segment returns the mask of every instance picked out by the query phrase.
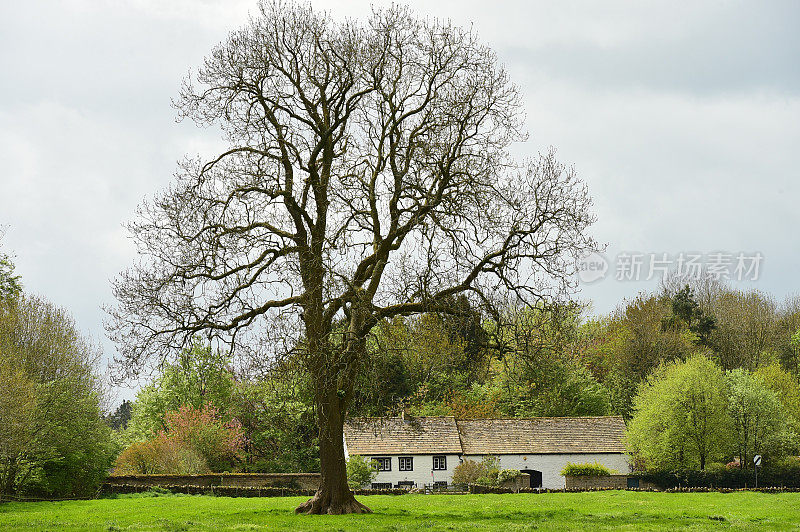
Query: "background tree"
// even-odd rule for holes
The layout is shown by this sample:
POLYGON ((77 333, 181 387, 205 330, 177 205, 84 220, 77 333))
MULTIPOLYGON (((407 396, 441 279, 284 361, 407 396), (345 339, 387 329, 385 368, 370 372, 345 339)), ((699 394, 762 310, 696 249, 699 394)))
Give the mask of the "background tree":
POLYGON ((229 410, 241 422, 245 437, 245 457, 244 470, 260 472, 308 472, 319 471, 319 460, 318 431, 309 386, 310 378, 299 374, 292 383, 275 375, 262 380, 249 379, 238 383, 234 395, 234 400, 229 410))
POLYGON ((498 380, 505 391, 503 406, 507 414, 521 417, 540 416, 568 416, 607 415, 610 409, 610 398, 608 392, 581 363, 576 349, 581 309, 576 305, 541 305, 532 309, 520 309, 512 311, 507 319, 512 324, 501 343, 505 344, 499 361, 496 365, 503 364, 498 380))
POLYGON ((695 334, 684 327, 663 327, 672 317, 672 301, 663 294, 656 295, 640 294, 634 299, 623 303, 609 317, 579 329, 578 337, 574 346, 575 356, 609 392, 612 411, 629 420, 633 414, 633 399, 641 382, 662 364, 684 359, 697 350, 695 334))
POLYGON ((204 343, 199 338, 194 338, 191 345, 181 350, 174 362, 165 362, 156 378, 137 393, 136 400, 131 409, 131 418, 124 436, 125 444, 150 439, 166 427, 165 422, 166 414, 185 406, 200 408, 210 404, 228 417, 228 413, 232 406, 234 390, 236 385, 229 357, 204 343))
POLYGON ((800 387, 793 377, 776 362, 768 366, 763 366, 754 372, 754 376, 762 382, 768 389, 774 393, 781 404, 783 412, 787 417, 787 421, 791 430, 796 434, 800 434, 800 387))
POLYGON ((116 431, 125 430, 127 427, 132 415, 132 403, 128 400, 123 400, 113 413, 106 417, 106 421, 111 428, 116 431))
POLYGON ((718 317, 717 326, 710 337, 721 365, 726 370, 744 368, 751 372, 756 370, 761 365, 767 365, 777 358, 776 334, 777 330, 777 305, 773 297, 758 291, 746 291, 724 290, 714 301, 714 315, 718 317))
POLYGON ((703 470, 707 463, 725 457, 729 423, 727 416, 727 397, 725 391, 725 378, 719 366, 705 356, 696 355, 684 361, 663 365, 641 385, 640 390, 634 401, 634 415, 628 426, 627 439, 631 454, 645 463, 646 467, 660 469, 696 467, 703 470))
POLYGON ((230 147, 205 161, 184 160, 175 185, 144 205, 131 229, 144 258, 113 285, 119 305, 111 311, 110 332, 121 348, 120 368, 134 373, 151 355, 183 347, 198 331, 233 344, 283 345, 287 334, 296 337, 295 349, 311 377, 319 429, 321 484, 316 496, 297 509, 309 513, 341 513, 367 511, 353 497, 347 485, 342 437, 343 423, 370 330, 382 320, 414 313, 448 311, 449 299, 463 293, 476 303, 487 303, 492 292, 513 292, 519 302, 532 303, 544 296, 562 294, 572 284, 576 257, 595 247, 584 231, 593 221, 587 192, 572 170, 558 163, 552 152, 519 166, 509 158, 507 147, 522 138, 519 96, 492 52, 470 32, 438 21, 418 19, 404 7, 377 11, 367 22, 337 22, 309 6, 262 2, 259 15, 213 50, 201 69, 186 83, 176 104, 182 116, 221 127, 230 147))
MULTIPOLYGON (((15 274, 15 268, 14 264, 9 256, 0 250, 0 304, 6 301, 16 298, 22 291, 21 277, 15 274)), ((3 229, 0 227, 0 243, 2 243, 2 239, 4 235, 3 229)))
POLYGON ((346 468, 347 470, 348 484, 353 490, 362 488, 370 484, 378 474, 377 463, 370 458, 357 455, 349 456, 346 468))
POLYGON ((152 439, 132 444, 117 457, 114 470, 119 474, 195 474, 215 472, 230 472, 242 460, 245 440, 241 425, 236 418, 225 422, 213 406, 206 404, 201 409, 186 405, 166 414, 164 426, 152 439))
POLYGON ((742 468, 750 468, 754 454, 761 454, 771 459, 778 459, 786 455, 788 451, 796 446, 796 435, 790 432, 787 417, 777 396, 759 379, 740 367, 727 373, 729 393, 728 408, 735 437, 735 446, 742 468))
POLYGON ((0 433, 0 496, 14 492, 16 487, 18 463, 28 450, 35 435, 35 427, 31 420, 35 420, 36 401, 35 388, 34 384, 21 369, 15 367, 0 353, 0 419, 0 425, 3 429, 0 433))
POLYGON ((669 297, 671 308, 671 315, 662 320, 662 328, 680 330, 685 328, 697 335, 696 344, 709 347, 711 334, 716 328, 716 319, 712 316, 706 315, 695 298, 693 290, 687 283, 684 287, 669 297))
POLYGON ((0 439, 0 488, 3 493, 23 493, 61 497, 91 494, 96 489, 110 465, 112 452, 110 429, 103 421, 101 408, 103 392, 95 372, 99 351, 81 336, 70 315, 41 298, 22 295, 10 303, 0 304, 0 377, 3 399, 0 403, 0 421, 3 435, 0 439))

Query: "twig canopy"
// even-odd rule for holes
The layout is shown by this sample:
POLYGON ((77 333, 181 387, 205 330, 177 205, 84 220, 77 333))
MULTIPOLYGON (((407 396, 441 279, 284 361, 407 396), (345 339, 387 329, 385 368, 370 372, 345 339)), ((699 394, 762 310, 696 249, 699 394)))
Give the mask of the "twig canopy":
POLYGON ((314 376, 320 428, 323 487, 304 512, 360 511, 345 483, 341 428, 366 335, 381 320, 403 314, 444 310, 449 297, 465 293, 481 304, 508 293, 524 304, 568 290, 577 256, 596 247, 584 231, 594 221, 585 187, 570 169, 557 162, 552 151, 524 163, 515 162, 506 151, 513 142, 524 140, 519 93, 493 55, 471 32, 444 22, 418 19, 405 7, 376 10, 366 22, 336 20, 305 5, 264 2, 258 15, 216 48, 184 86, 175 104, 182 117, 222 128, 229 148, 207 159, 188 158, 181 163, 174 185, 143 205, 130 228, 143 259, 113 283, 119 305, 110 310, 109 332, 121 347, 120 368, 132 374, 152 356, 179 347, 199 331, 238 346, 290 336, 310 374, 314 376))

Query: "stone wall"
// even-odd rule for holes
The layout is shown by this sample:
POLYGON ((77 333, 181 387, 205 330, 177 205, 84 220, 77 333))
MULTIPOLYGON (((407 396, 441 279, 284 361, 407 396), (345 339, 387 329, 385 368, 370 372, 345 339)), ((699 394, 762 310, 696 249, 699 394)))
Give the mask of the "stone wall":
POLYGON ((507 488, 511 490, 516 493, 520 491, 520 489, 527 488, 530 486, 530 475, 526 473, 523 473, 518 476, 514 478, 509 479, 501 483, 500 486, 502 488, 507 488))
POLYGON ((629 486, 641 489, 657 489, 655 485, 651 483, 630 475, 586 476, 569 476, 565 477, 565 487, 569 490, 573 489, 578 490, 601 489, 625 489, 629 488, 628 481, 629 478, 638 480, 638 486, 629 486))
POLYGON ((172 486, 190 486, 209 487, 213 486, 262 488, 266 487, 289 488, 303 490, 316 490, 320 483, 320 473, 233 473, 229 474, 172 475, 110 475, 105 482, 112 487, 118 485, 159 487, 172 486))

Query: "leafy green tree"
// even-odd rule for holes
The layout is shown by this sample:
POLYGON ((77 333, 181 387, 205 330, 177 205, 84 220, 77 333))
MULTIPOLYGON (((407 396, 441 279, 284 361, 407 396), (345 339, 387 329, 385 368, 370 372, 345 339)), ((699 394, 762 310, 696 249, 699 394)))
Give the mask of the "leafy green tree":
POLYGON ((480 349, 481 335, 474 328, 480 327, 479 319, 469 305, 456 301, 448 303, 453 306, 457 315, 451 318, 442 313, 427 313, 413 317, 397 317, 391 320, 385 320, 376 326, 368 344, 368 356, 359 370, 358 385, 355 389, 351 415, 388 415, 397 413, 404 405, 425 411, 433 405, 438 408, 455 396, 465 394, 478 379, 477 375, 486 371, 479 368, 485 363, 485 347, 480 349))
POLYGON ((106 420, 109 425, 113 430, 117 431, 126 429, 132 415, 132 403, 126 399, 116 408, 114 412, 107 417, 106 420))
POLYGON ((351 415, 381 416, 394 414, 400 409, 400 405, 408 401, 416 390, 413 379, 402 354, 390 351, 389 352, 375 351, 360 369, 358 379, 359 385, 356 389, 351 410, 351 415))
POLYGON ((240 421, 246 438, 245 449, 246 454, 244 468, 250 471, 277 472, 306 472, 319 471, 318 445, 315 414, 308 389, 297 384, 303 379, 298 379, 292 384, 283 379, 274 377, 259 381, 244 381, 237 384, 230 412, 240 421))
POLYGON ((693 289, 687 284, 670 297, 671 315, 662 320, 662 328, 667 329, 675 329, 679 330, 684 327, 697 335, 696 344, 709 347, 711 334, 716 328, 716 319, 712 316, 706 315, 695 298, 693 289))
POLYGON ((347 461, 346 468, 349 488, 353 490, 362 488, 371 483, 378 474, 377 463, 369 458, 358 455, 351 455, 347 461))
POLYGON ((776 362, 767 366, 763 366, 754 372, 754 376, 760 380, 765 386, 775 394, 781 404, 784 413, 788 416, 789 426, 794 433, 800 434, 800 387, 795 379, 776 362))
POLYGON ((31 422, 35 419, 36 411, 36 392, 35 385, 20 368, 16 368, 0 353, 0 419, 0 485, 0 495, 15 491, 17 464, 28 450, 34 438, 36 426, 31 422))
POLYGON ((761 454, 775 460, 782 458, 788 451, 796 446, 796 435, 790 431, 781 403, 776 394, 767 387, 763 381, 741 368, 729 371, 727 377, 729 392, 728 408, 735 437, 735 446, 742 468, 750 467, 754 454, 761 454))
POLYGON ((793 332, 790 337, 787 345, 784 346, 782 358, 793 371, 796 380, 800 383, 800 328, 793 332))
POLYGON ((473 306, 465 295, 461 294, 445 304, 449 307, 448 312, 441 312, 437 314, 452 343, 460 345, 464 353, 464 363, 462 369, 468 373, 470 386, 473 382, 481 380, 485 375, 490 354, 489 348, 490 340, 489 336, 483 325, 483 318, 479 310, 473 306))
POLYGON ((597 382, 585 368, 571 362, 562 360, 543 360, 534 366, 528 366, 521 374, 510 371, 505 374, 507 395, 504 401, 504 410, 509 414, 519 417, 544 416, 588 416, 609 414, 611 406, 609 393, 604 386, 597 382))
POLYGON ((21 295, 11 302, 0 304, 0 377, 3 399, 0 404, 0 488, 3 493, 32 493, 50 496, 72 496, 92 493, 105 475, 111 461, 113 451, 109 427, 103 422, 101 406, 103 391, 95 371, 100 352, 81 336, 70 315, 41 298, 21 295))
POLYGON ((717 326, 711 337, 718 360, 725 370, 743 368, 752 372, 762 365, 768 365, 778 356, 779 348, 777 305, 773 297, 758 291, 745 291, 725 290, 718 295, 714 301, 714 313, 717 318, 717 326))
POLYGON ((634 401, 634 415, 628 426, 627 439, 631 454, 644 463, 646 467, 659 469, 674 468, 695 468, 704 469, 707 463, 723 458, 726 454, 729 425, 724 374, 719 366, 704 355, 695 355, 685 361, 662 365, 642 384, 634 401))
POLYGON ((191 346, 181 351, 175 362, 171 364, 164 364, 161 374, 149 385, 140 390, 132 407, 131 419, 125 434, 126 443, 150 439, 160 430, 164 429, 166 412, 175 411, 185 404, 200 409, 206 404, 210 404, 226 415, 232 405, 235 381, 229 358, 224 354, 213 350, 199 338, 195 338, 191 346))
POLYGON ((502 340, 504 347, 499 380, 506 393, 503 403, 506 413, 516 416, 575 416, 608 414, 610 409, 610 394, 581 363, 575 347, 578 341, 580 310, 577 306, 549 307, 542 306, 535 309, 512 313, 509 317, 509 331, 502 340))
POLYGON ((588 362, 587 366, 609 392, 613 411, 629 420, 633 414, 633 399, 641 382, 662 364, 685 359, 696 350, 696 335, 685 328, 663 327, 664 322, 671 317, 671 301, 665 297, 641 294, 634 299, 626 302, 607 318, 584 330, 576 345, 577 359, 588 362))

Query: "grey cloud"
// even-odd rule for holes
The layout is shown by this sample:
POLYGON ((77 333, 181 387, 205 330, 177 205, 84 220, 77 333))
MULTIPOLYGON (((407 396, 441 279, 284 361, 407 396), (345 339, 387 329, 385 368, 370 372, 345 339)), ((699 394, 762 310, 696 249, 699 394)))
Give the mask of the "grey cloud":
POLYGON ((543 77, 556 78, 601 90, 622 90, 641 89, 657 91, 686 92, 702 95, 734 93, 764 90, 797 94, 800 90, 800 36, 796 26, 800 18, 800 4, 789 2, 763 2, 759 3, 719 3, 714 10, 697 10, 698 17, 693 17, 691 12, 666 20, 659 26, 658 21, 648 20, 651 31, 604 46, 585 41, 537 41, 536 34, 532 33, 528 42, 510 46, 503 53, 509 62, 522 64, 543 77))

